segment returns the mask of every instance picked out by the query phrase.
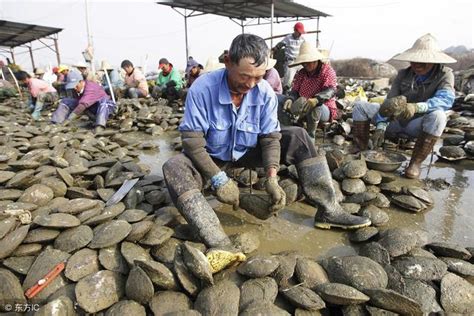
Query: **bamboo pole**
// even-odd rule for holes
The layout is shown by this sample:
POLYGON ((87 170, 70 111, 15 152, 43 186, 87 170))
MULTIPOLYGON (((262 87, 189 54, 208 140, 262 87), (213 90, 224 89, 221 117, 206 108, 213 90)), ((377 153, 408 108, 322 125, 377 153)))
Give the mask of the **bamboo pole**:
MULTIPOLYGON (((264 39, 267 40, 272 40, 272 39, 284 37, 288 35, 289 34, 285 34, 281 35, 277 35, 266 38, 264 39)), ((320 33, 320 31, 318 30, 314 31, 309 31, 304 34, 309 34, 320 33)))
POLYGON ((18 82, 15 76, 10 67, 7 67, 15 82, 17 89, 19 93, 20 99, 23 99, 23 95, 22 95, 20 87, 18 82))

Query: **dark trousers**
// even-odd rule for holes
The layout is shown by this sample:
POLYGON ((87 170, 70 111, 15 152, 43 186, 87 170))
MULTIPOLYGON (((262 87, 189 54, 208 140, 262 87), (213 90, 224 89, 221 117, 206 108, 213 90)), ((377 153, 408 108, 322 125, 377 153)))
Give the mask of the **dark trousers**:
MULTIPOLYGON (((166 183, 172 199, 175 204, 179 196, 188 191, 196 189, 202 190, 204 183, 203 177, 195 167, 192 161, 183 153, 169 159, 163 166, 163 172, 166 183)), ((286 165, 297 164, 307 159, 316 157, 316 149, 311 139, 308 134, 303 128, 292 126, 290 127, 282 127, 281 133, 282 137, 280 141, 281 148, 280 163, 286 165)), ((233 167, 245 167, 250 168, 259 167, 263 167, 262 156, 262 150, 259 144, 256 147, 250 150, 241 158, 235 162, 225 162, 214 158, 215 163, 223 170, 233 167)))

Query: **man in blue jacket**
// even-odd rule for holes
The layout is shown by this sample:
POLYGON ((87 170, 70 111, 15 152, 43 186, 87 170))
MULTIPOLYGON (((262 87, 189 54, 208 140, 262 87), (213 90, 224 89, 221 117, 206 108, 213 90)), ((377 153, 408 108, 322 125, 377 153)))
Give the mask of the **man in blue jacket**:
POLYGON ((274 201, 270 211, 276 212, 285 206, 286 198, 285 193, 278 183, 277 174, 280 163, 296 165, 300 182, 307 197, 318 209, 315 219, 315 226, 323 228, 339 227, 346 228, 357 228, 370 225, 370 219, 351 215, 344 211, 337 201, 330 171, 327 164, 324 151, 316 149, 306 131, 299 127, 280 128, 277 116, 278 99, 270 86, 263 78, 267 67, 269 50, 264 40, 257 36, 249 34, 241 34, 234 39, 229 50, 229 54, 225 56, 225 68, 210 73, 197 79, 190 88, 186 100, 185 116, 180 128, 183 145, 183 153, 168 160, 163 167, 164 176, 173 202, 189 224, 196 228, 201 238, 208 247, 217 247, 230 245, 230 240, 224 232, 215 213, 201 192, 204 183, 209 179, 219 201, 239 207, 239 190, 236 183, 226 175, 225 169, 230 166, 264 166, 266 174, 265 189, 274 201))

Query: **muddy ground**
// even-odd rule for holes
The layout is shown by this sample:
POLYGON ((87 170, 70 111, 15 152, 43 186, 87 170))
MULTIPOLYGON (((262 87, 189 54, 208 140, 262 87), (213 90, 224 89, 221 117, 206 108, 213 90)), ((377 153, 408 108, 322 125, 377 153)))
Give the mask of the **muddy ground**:
MULTIPOLYGON (((384 210, 390 215, 390 221, 386 227, 407 227, 426 231, 431 240, 453 242, 465 246, 474 244, 474 176, 474 161, 466 160, 455 163, 447 163, 440 160, 435 156, 427 177, 429 158, 425 161, 420 180, 407 180, 400 176, 397 181, 407 183, 423 185, 422 179, 443 179, 452 185, 448 188, 439 190, 431 189, 430 191, 435 201, 433 206, 419 213, 414 214, 394 206, 384 210)), ((261 245, 257 252, 275 253, 286 250, 296 250, 301 253, 320 258, 334 255, 355 254, 355 245, 348 240, 348 235, 341 230, 332 230, 328 231, 313 228, 314 208, 305 203, 297 202, 283 209, 278 216, 265 221, 260 221, 249 215, 242 210, 234 212, 231 208, 214 200, 212 203, 225 229, 228 234, 245 231, 257 231, 260 238, 261 245)), ((161 167, 167 159, 177 153, 172 146, 172 140, 179 136, 179 132, 169 132, 164 135, 153 139, 160 148, 154 151, 146 151, 140 156, 140 160, 150 166, 152 174, 162 175, 161 167)), ((404 165, 396 172, 400 175, 404 165)), ((329 139, 323 146, 328 146, 329 139)), ((436 149, 442 144, 440 140, 436 149)))

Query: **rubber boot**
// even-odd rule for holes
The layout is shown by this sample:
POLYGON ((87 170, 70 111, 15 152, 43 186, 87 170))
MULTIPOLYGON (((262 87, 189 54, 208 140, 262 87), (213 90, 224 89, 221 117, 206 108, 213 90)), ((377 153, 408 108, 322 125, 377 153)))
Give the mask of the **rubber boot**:
POLYGON ((315 138, 317 126, 318 126, 321 116, 321 107, 316 107, 312 109, 311 109, 307 116, 307 123, 306 128, 308 133, 310 137, 315 138))
POLYGON ((33 120, 37 121, 38 120, 41 118, 41 111, 43 108, 43 102, 37 100, 35 105, 34 110, 32 113, 32 116, 33 120))
POLYGON ((113 113, 113 112, 115 108, 115 104, 110 100, 106 100, 108 101, 101 101, 98 106, 97 108, 95 120, 96 121, 96 125, 99 125, 105 127, 108 119, 111 113, 113 113))
POLYGON ((94 134, 98 134, 104 131, 105 128, 103 127, 104 126, 99 125, 95 126, 94 133, 94 134))
POLYGON ((412 179, 416 179, 419 178, 422 163, 432 151, 434 146, 439 138, 439 137, 423 132, 421 132, 415 144, 410 162, 408 166, 405 171, 405 177, 412 179))
POLYGON ((368 226, 372 223, 368 218, 352 215, 343 210, 337 201, 337 197, 332 178, 326 159, 324 150, 319 149, 316 157, 311 158, 303 161, 297 165, 298 176, 304 193, 309 200, 318 207, 315 217, 315 227, 325 229, 329 229, 335 227, 346 229, 356 229, 368 226))
POLYGON ((353 137, 355 145, 357 145, 359 151, 362 151, 367 150, 369 138, 370 126, 370 122, 368 121, 354 121, 353 124, 352 129, 353 137))
POLYGON ((178 197, 176 205, 179 211, 191 226, 196 229, 203 242, 210 248, 222 248, 231 246, 231 242, 222 227, 216 214, 199 190, 191 190, 184 193, 178 197))
POLYGON ((66 104, 62 103, 61 102, 58 106, 58 107, 55 112, 53 112, 52 116, 51 121, 56 124, 61 124, 65 121, 69 114, 71 110, 66 104))

